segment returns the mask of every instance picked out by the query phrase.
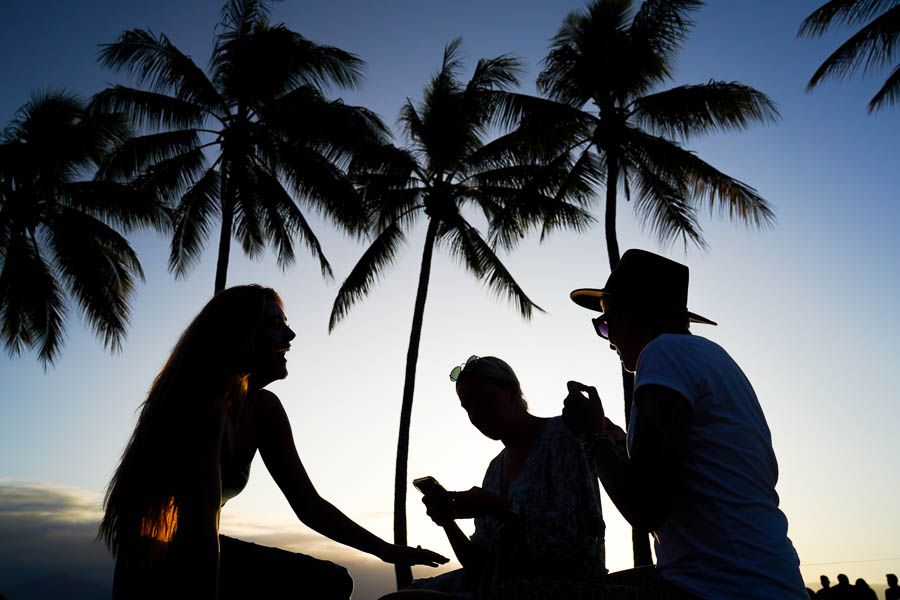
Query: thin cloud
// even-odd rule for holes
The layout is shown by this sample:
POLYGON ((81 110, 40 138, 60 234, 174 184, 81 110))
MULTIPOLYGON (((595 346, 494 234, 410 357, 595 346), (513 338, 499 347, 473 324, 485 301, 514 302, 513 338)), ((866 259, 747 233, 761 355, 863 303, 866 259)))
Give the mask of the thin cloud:
POLYGON ((6 480, 0 482, 0 548, 0 590, 9 591, 47 578, 67 577, 73 587, 83 583, 88 588, 100 587, 107 590, 111 588, 112 560, 101 543, 95 541, 100 513, 100 497, 95 493, 49 484, 19 482, 6 480))

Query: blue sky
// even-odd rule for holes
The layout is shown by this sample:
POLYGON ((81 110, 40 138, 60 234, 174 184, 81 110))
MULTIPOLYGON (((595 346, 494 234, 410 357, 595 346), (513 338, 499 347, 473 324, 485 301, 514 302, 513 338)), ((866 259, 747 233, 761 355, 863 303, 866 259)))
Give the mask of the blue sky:
MULTIPOLYGON (((619 245, 657 250, 691 266, 690 308, 721 323, 694 331, 725 346, 751 378, 770 423, 781 474, 778 489, 807 581, 838 572, 880 583, 884 573, 900 571, 900 518, 896 510, 900 372, 897 359, 900 243, 894 231, 900 221, 897 107, 869 116, 864 107, 887 74, 825 84, 806 94, 807 77, 849 31, 814 40, 794 38, 800 22, 819 2, 717 0, 696 14, 696 26, 678 59, 674 84, 733 79, 758 88, 777 102, 783 116, 779 124, 692 140, 688 146, 717 167, 757 188, 774 206, 778 223, 761 232, 705 216, 702 222, 710 250, 663 248, 641 230, 628 204, 620 203, 619 245)), ((146 282, 138 288, 128 341, 117 356, 104 351, 72 311, 64 353, 56 366, 44 373, 32 355, 0 359, 0 529, 9 540, 28 523, 59 533, 64 523, 90 523, 89 510, 74 520, 65 509, 35 510, 30 501, 36 488, 65 506, 96 505, 134 424, 137 407, 176 337, 209 296, 213 285, 214 248, 185 280, 175 281, 166 269, 167 241, 150 232, 130 236, 146 270, 146 282)), ((389 275, 331 336, 326 323, 338 285, 364 249, 313 218, 338 281, 324 282, 310 256, 282 273, 269 255, 253 263, 233 251, 228 283, 261 282, 281 291, 298 338, 289 357, 290 378, 272 386, 288 409, 301 456, 321 494, 372 530, 389 538, 394 449, 409 326, 424 230, 415 232, 389 275)), ((531 238, 505 260, 528 294, 548 312, 524 323, 511 306, 495 299, 448 257, 437 253, 425 316, 411 441, 410 476, 433 474, 449 488, 476 486, 498 446, 474 432, 458 405, 446 372, 471 354, 502 356, 516 369, 535 414, 558 415, 568 378, 596 385, 615 420, 621 422, 621 393, 615 357, 591 331, 587 315, 566 298, 573 287, 600 286, 608 274, 601 225, 581 236, 558 233, 542 244, 531 238)), ((527 62, 522 89, 532 93, 539 62, 563 16, 581 2, 334 2, 276 3, 272 17, 314 40, 353 51, 367 61, 366 82, 344 100, 370 107, 392 125, 405 98, 417 98, 448 41, 462 35, 468 67, 478 58, 512 51, 527 62)), ((205 67, 220 6, 217 1, 130 3, 93 0, 86 2, 5 2, 0 9, 0 118, 6 123, 34 91, 65 87, 86 96, 124 78, 96 65, 98 44, 113 41, 124 28, 145 27, 165 34, 205 67)), ((358 598, 376 597, 390 585, 390 567, 325 542, 299 525, 260 462, 248 487, 223 513, 224 529, 349 564, 357 582, 358 598)), ((25 541, 8 544, 32 569, 4 570, 0 553, 0 590, 33 573, 74 568, 25 541)), ((605 503, 609 568, 627 568, 630 558, 628 531, 609 501, 605 503)), ((421 509, 410 487, 410 540, 449 554, 449 546, 421 509)))

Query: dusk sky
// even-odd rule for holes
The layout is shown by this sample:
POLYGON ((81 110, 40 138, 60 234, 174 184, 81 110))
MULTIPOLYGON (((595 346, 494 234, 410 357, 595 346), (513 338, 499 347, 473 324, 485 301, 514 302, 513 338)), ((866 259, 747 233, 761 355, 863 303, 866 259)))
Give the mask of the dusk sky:
MULTIPOLYGON (((650 249, 690 265, 690 309, 718 321, 719 327, 696 326, 692 331, 724 346, 752 381, 771 428, 781 473, 777 488, 806 582, 840 573, 881 585, 885 573, 900 572, 900 481, 896 475, 900 456, 900 361, 898 357, 900 287, 899 105, 868 115, 865 105, 887 76, 887 70, 805 91, 806 82, 824 58, 851 33, 845 28, 818 39, 796 39, 798 26, 823 0, 716 0, 696 13, 696 25, 678 58, 673 85, 720 80, 746 83, 768 94, 781 109, 780 123, 690 140, 687 146, 721 170, 755 187, 775 207, 776 225, 761 232, 706 214, 701 219, 709 249, 659 246, 620 197, 619 246, 650 249)), ((0 361, 0 593, 59 572, 109 586, 112 563, 94 537, 103 492, 135 423, 138 407, 177 337, 212 294, 215 265, 214 245, 187 278, 176 281, 167 269, 168 241, 156 233, 129 235, 147 275, 134 297, 131 326, 122 353, 109 354, 72 309, 61 359, 45 372, 32 353, 0 361)), ((255 282, 274 287, 282 294, 289 320, 298 335, 288 356, 289 379, 270 385, 286 406, 301 457, 320 494, 369 529, 390 540, 394 460, 404 368, 425 227, 412 234, 395 267, 329 336, 328 318, 338 287, 365 247, 341 235, 325 220, 312 219, 335 273, 335 282, 322 280, 316 260, 298 250, 298 263, 283 273, 269 254, 251 263, 233 245, 228 285, 255 282)), ((556 233, 541 244, 534 235, 503 259, 526 293, 547 312, 524 322, 512 305, 494 297, 447 255, 436 250, 422 337, 410 445, 409 478, 432 474, 450 490, 480 485, 488 461, 502 449, 471 427, 446 375, 471 354, 500 356, 516 369, 534 415, 559 415, 569 378, 597 386, 611 419, 623 423, 617 356, 593 333, 588 314, 567 299, 575 287, 601 287, 609 273, 601 221, 586 234, 556 233)), ((527 64, 520 89, 530 94, 549 40, 569 11, 583 6, 581 1, 336 1, 278 2, 271 17, 313 40, 351 50, 366 61, 366 79, 358 91, 329 93, 368 107, 393 126, 405 98, 418 99, 450 39, 462 36, 468 74, 478 58, 513 52, 527 64)), ((123 30, 140 26, 164 34, 205 69, 220 8, 219 0, 156 0, 152 2, 6 0, 0 6, 0 122, 6 124, 33 93, 62 87, 88 97, 110 83, 134 83, 96 64, 99 44, 113 42, 123 30)), ((394 584, 391 566, 317 536, 298 522, 258 458, 247 489, 223 509, 223 532, 344 563, 356 580, 355 599, 377 598, 394 584)), ((442 531, 427 518, 417 492, 409 486, 409 541, 453 556, 442 531)), ((604 495, 608 569, 631 567, 630 530, 604 495)), ((435 572, 417 567, 418 577, 435 572)))

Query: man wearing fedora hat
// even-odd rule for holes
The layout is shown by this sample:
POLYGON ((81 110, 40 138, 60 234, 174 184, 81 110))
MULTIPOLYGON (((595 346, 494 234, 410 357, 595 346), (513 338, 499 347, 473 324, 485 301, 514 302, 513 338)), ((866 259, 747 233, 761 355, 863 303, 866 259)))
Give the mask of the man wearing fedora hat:
POLYGON ((739 367, 719 345, 689 332, 690 323, 716 324, 687 309, 689 268, 646 250, 628 250, 601 289, 575 289, 570 296, 579 305, 601 314, 592 320, 595 330, 618 354, 625 369, 635 374, 634 399, 627 434, 607 419, 595 388, 571 381, 562 416, 574 435, 579 438, 607 493, 624 517, 635 527, 654 532, 657 566, 646 584, 657 598, 687 592, 703 599, 771 598, 808 599, 799 569, 799 559, 787 535, 787 519, 779 509, 775 487, 778 472, 770 432, 753 388, 739 367))

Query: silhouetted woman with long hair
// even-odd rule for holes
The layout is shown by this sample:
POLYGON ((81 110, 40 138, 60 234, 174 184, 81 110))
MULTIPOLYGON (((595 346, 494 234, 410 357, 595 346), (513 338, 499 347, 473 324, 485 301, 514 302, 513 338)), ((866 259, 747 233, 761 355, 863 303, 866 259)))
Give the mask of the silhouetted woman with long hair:
POLYGON ((281 300, 274 290, 255 285, 230 287, 213 297, 185 330, 150 388, 133 433, 107 491, 99 533, 116 559, 114 598, 230 598, 307 597, 312 589, 316 598, 349 598, 353 583, 344 567, 295 553, 256 545, 218 535, 220 507, 244 488, 257 450, 300 521, 323 535, 391 563, 436 565, 447 560, 431 551, 390 544, 355 523, 317 493, 298 455, 284 408, 276 395, 262 388, 287 375, 285 354, 296 335, 287 325, 281 300))

